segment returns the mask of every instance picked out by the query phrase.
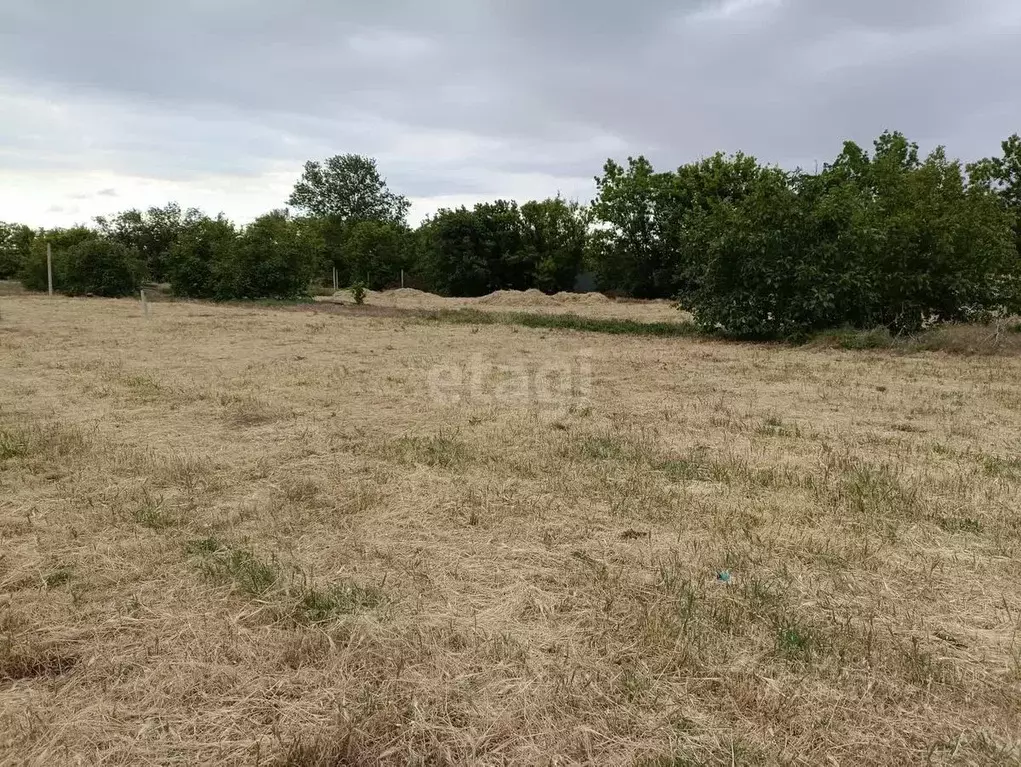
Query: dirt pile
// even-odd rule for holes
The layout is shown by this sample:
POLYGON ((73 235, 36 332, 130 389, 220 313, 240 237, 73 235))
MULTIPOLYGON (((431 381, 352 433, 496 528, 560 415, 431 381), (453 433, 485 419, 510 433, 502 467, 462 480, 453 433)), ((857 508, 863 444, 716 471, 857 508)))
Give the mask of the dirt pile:
POLYGON ((552 306, 556 303, 552 297, 534 288, 525 291, 507 290, 499 290, 473 300, 477 303, 488 306, 525 307, 552 306))

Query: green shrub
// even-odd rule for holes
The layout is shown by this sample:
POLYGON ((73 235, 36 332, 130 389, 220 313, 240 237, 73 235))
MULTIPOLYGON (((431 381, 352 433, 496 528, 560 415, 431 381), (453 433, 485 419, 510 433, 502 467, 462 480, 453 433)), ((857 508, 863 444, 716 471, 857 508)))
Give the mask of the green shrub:
POLYGON ((356 304, 361 305, 363 304, 366 296, 366 288, 364 283, 360 281, 353 283, 350 289, 351 294, 356 304))
POLYGON ((233 224, 222 216, 215 219, 203 218, 193 223, 182 232, 178 240, 170 249, 166 264, 166 272, 174 295, 195 298, 211 298, 228 291, 220 287, 221 274, 230 273, 229 266, 233 260, 238 237, 233 224))
POLYGON ((119 243, 97 237, 83 241, 68 250, 64 258, 62 270, 62 291, 70 295, 92 295, 112 297, 132 294, 139 287, 144 271, 144 266, 137 252, 119 243))
POLYGON ((751 338, 803 338, 814 332, 843 325, 859 328, 882 326, 896 332, 915 332, 933 322, 956 322, 1006 312, 1018 302, 1021 280, 1008 217, 988 188, 967 186, 960 163, 948 161, 940 149, 921 162, 916 147, 900 135, 887 133, 877 140, 874 158, 849 142, 835 162, 815 177, 763 168, 743 195, 689 214, 682 241, 693 265, 685 273, 683 300, 703 328, 751 338))
POLYGON ((0 280, 6 280, 16 277, 21 271, 28 258, 35 233, 28 226, 0 222, 0 280))
POLYGON ((215 285, 215 297, 222 300, 263 298, 290 299, 307 296, 317 262, 315 244, 303 237, 301 227, 285 212, 275 211, 257 219, 245 228, 233 247, 223 249, 213 263, 213 281, 215 285))
POLYGON ((86 227, 74 227, 66 229, 40 230, 33 239, 19 274, 19 279, 26 290, 45 292, 48 288, 47 261, 47 244, 51 246, 54 290, 61 291, 64 285, 64 264, 68 251, 82 242, 96 238, 96 232, 86 227))

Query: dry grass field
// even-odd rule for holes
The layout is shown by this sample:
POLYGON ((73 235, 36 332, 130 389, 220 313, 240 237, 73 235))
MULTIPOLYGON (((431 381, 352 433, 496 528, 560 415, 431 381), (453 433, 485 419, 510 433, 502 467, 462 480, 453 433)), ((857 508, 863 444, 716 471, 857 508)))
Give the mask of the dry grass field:
POLYGON ((421 319, 177 303, 156 304, 147 322, 134 301, 6 296, 0 302, 0 764, 490 765, 1013 764, 1021 752, 1021 358, 743 345, 695 339, 630 337, 488 325, 436 324, 421 319))

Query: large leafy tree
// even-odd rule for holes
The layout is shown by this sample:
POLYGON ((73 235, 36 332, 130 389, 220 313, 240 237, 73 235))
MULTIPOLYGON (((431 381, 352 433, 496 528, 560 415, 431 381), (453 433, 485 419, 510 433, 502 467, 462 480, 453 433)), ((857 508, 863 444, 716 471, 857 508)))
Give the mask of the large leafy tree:
POLYGON ((785 337, 846 323, 863 328, 881 324, 897 331, 914 331, 931 321, 957 321, 1009 309, 1018 298, 1017 261, 1007 216, 989 188, 967 184, 961 163, 949 160, 941 148, 921 160, 916 146, 899 133, 884 133, 876 142, 872 157, 856 145, 848 142, 840 156, 817 177, 764 168, 743 195, 692 212, 684 227, 685 248, 694 260, 693 278, 684 297, 703 326, 749 337, 785 337))
POLYGON ((410 268, 413 255, 411 234, 406 227, 392 222, 361 221, 349 226, 344 248, 345 276, 350 282, 363 281, 370 289, 380 289, 398 284, 402 270, 410 268))
POLYGON ((611 159, 605 163, 602 176, 596 177, 597 195, 592 204, 593 217, 609 232, 598 238, 599 247, 592 251, 593 264, 600 287, 605 290, 615 290, 643 298, 660 297, 675 271, 673 261, 657 232, 657 201, 666 182, 666 176, 655 172, 651 164, 643 157, 629 157, 626 168, 611 159))
POLYGON ((253 298, 294 298, 306 295, 317 263, 315 242, 303 236, 302 227, 285 211, 274 211, 260 217, 246 227, 232 248, 215 265, 216 298, 224 299, 253 298))
POLYGON ((145 266, 135 250, 115 241, 95 236, 80 242, 69 249, 64 257, 62 272, 63 280, 62 291, 71 295, 82 295, 89 294, 111 297, 130 295, 137 289, 145 272, 145 266))
MULTIPOLYGON (((363 256, 347 254, 346 247, 352 228, 365 221, 404 227, 410 203, 404 196, 392 192, 388 187, 373 158, 354 154, 332 156, 322 161, 308 161, 288 200, 288 204, 305 213, 305 228, 317 238, 321 262, 317 271, 328 271, 330 266, 337 269, 343 283, 356 278, 352 273, 352 260, 363 256)), ((360 274, 356 279, 364 279, 366 275, 360 274)))
POLYGON ((162 207, 154 206, 144 211, 133 209, 121 212, 110 218, 96 217, 96 223, 100 232, 110 239, 137 250, 147 265, 151 279, 158 281, 166 279, 166 264, 170 251, 186 229, 203 216, 201 212, 194 209, 182 210, 179 204, 172 202, 162 207))
POLYGON ((474 212, 463 206, 456 209, 441 209, 431 218, 424 221, 417 231, 419 264, 430 289, 441 294, 456 296, 480 296, 492 290, 493 281, 489 263, 477 245, 479 237, 474 212))
POLYGON ((403 196, 390 191, 373 158, 354 154, 332 156, 323 161, 307 161, 287 203, 316 217, 330 217, 346 224, 361 221, 404 223, 410 206, 409 201, 403 196))
POLYGON ((1003 157, 986 158, 969 165, 967 169, 971 182, 995 192, 1012 218, 1017 250, 1021 253, 1021 135, 1015 133, 1001 144, 1003 157))
POLYGON ((521 212, 514 202, 499 200, 492 203, 478 203, 470 210, 464 207, 455 210, 443 209, 421 227, 419 235, 421 265, 432 288, 441 293, 460 296, 478 296, 497 289, 526 289, 534 285, 534 268, 524 247, 521 212))
POLYGON ((183 210, 175 201, 162 207, 154 206, 144 211, 133 209, 121 212, 110 217, 96 217, 95 221, 98 229, 103 236, 138 251, 146 264, 150 279, 160 281, 167 279, 167 261, 171 250, 186 229, 204 216, 196 209, 183 210))
POLYGON ((645 157, 629 158, 626 169, 611 159, 605 164, 603 176, 596 178, 598 193, 592 207, 594 218, 602 224, 590 245, 590 258, 601 287, 644 298, 669 298, 677 295, 690 275, 690 258, 684 247, 686 222, 694 211, 709 211, 716 205, 735 202, 747 195, 758 179, 761 169, 755 158, 739 153, 732 156, 718 154, 679 168, 676 172, 656 173, 645 157))
POLYGON ((180 235, 168 254, 166 265, 166 277, 175 295, 196 298, 212 298, 224 292, 229 292, 230 286, 223 290, 219 287, 225 280, 229 286, 238 234, 232 222, 221 215, 214 219, 204 216, 192 222, 180 235))
POLYGON ((522 233, 523 261, 529 264, 531 285, 548 292, 572 289, 583 262, 587 237, 587 218, 584 210, 576 203, 558 197, 540 201, 529 201, 520 207, 522 233))
POLYGON ((32 229, 24 225, 0 222, 0 279, 10 279, 16 277, 20 272, 29 255, 34 233, 32 229))
POLYGON ((96 232, 88 227, 76 226, 71 228, 39 229, 32 240, 27 256, 22 264, 18 277, 22 284, 27 290, 38 291, 46 291, 48 287, 47 260, 47 244, 52 250, 53 281, 55 290, 62 290, 65 285, 66 274, 65 265, 69 251, 81 243, 96 238, 96 232))

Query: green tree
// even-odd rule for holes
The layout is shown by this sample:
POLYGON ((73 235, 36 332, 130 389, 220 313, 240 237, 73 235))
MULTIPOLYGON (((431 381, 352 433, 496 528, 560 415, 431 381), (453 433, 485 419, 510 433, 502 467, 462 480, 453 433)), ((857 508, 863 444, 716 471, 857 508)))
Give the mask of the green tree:
POLYGON ((12 279, 17 276, 28 258, 34 236, 33 230, 24 225, 0 222, 0 280, 12 279))
POLYGON ((109 218, 102 216, 96 217, 95 221, 101 235, 138 251, 146 263, 150 279, 161 282, 167 279, 167 262, 171 250, 186 229, 204 216, 196 209, 183 210, 175 201, 161 207, 154 206, 145 211, 134 209, 121 212, 109 218))
POLYGON ((1021 254, 1021 135, 1015 134, 1004 141, 1001 146, 1003 156, 983 159, 968 166, 967 170, 971 183, 993 191, 998 197, 1004 207, 1012 217, 1016 247, 1021 254))
POLYGON ((515 202, 501 200, 491 203, 478 203, 470 210, 464 207, 454 210, 442 209, 419 230, 420 263, 432 289, 441 293, 458 296, 479 296, 497 289, 526 289, 534 285, 534 265, 524 248, 521 213, 515 202))
POLYGON ((307 228, 314 231, 319 247, 320 263, 319 270, 326 271, 336 267, 343 285, 356 277, 351 271, 351 260, 344 251, 352 227, 361 222, 370 221, 404 227, 410 204, 406 198, 391 191, 378 169, 376 159, 354 154, 332 156, 323 161, 308 161, 287 202, 306 214, 307 228))
POLYGON ((441 209, 431 218, 425 220, 417 231, 418 261, 430 289, 441 294, 455 296, 479 296, 491 291, 493 280, 489 264, 480 249, 476 247, 479 236, 473 211, 463 206, 456 209, 441 209))
POLYGON ((728 157, 721 153, 681 167, 670 173, 656 173, 645 157, 629 158, 627 169, 611 160, 606 163, 603 176, 596 179, 598 194, 592 208, 595 219, 602 224, 589 250, 589 258, 601 288, 644 298, 670 298, 676 296, 691 273, 689 253, 684 248, 687 220, 694 212, 711 210, 714 206, 737 202, 749 193, 762 171, 755 158, 739 153, 728 157))
POLYGON ((316 264, 315 242, 302 235, 302 228, 284 211, 274 211, 259 218, 245 228, 225 259, 216 263, 215 270, 216 297, 220 299, 261 298, 291 299, 307 295, 316 264))
POLYGON ((26 290, 46 292, 48 288, 47 259, 47 244, 51 246, 54 289, 60 292, 65 287, 65 261, 68 252, 78 244, 96 238, 96 232, 88 227, 77 226, 69 228, 41 229, 37 231, 32 239, 28 254, 19 273, 19 279, 26 290))
POLYGON ((585 252, 588 224, 585 212, 576 202, 568 202, 558 196, 544 201, 529 201, 520 207, 522 235, 523 262, 529 265, 530 275, 529 284, 547 292, 568 291, 573 289, 577 275, 581 269, 585 252))
POLYGON ((214 219, 204 216, 191 222, 180 234, 169 252, 166 262, 166 278, 170 282, 172 291, 177 296, 197 298, 213 298, 221 293, 220 284, 225 277, 229 282, 239 234, 231 221, 221 215, 214 219))
POLYGON ((118 242, 94 236, 80 242, 67 250, 63 260, 61 291, 71 295, 92 295, 112 297, 130 295, 139 287, 145 267, 136 251, 118 242))
POLYGON ((787 174, 778 170, 768 170, 761 173, 746 195, 737 200, 694 211, 686 223, 684 248, 692 255, 692 264, 687 267, 685 284, 680 297, 685 306, 693 311, 696 321, 708 330, 720 330, 742 337, 766 338, 793 335, 818 324, 825 325, 838 314, 829 307, 824 270, 811 246, 812 240, 806 211, 787 174), (816 279, 823 283, 823 289, 815 288, 816 279))
POLYGON ((873 157, 849 142, 839 157, 816 177, 764 168, 743 195, 706 208, 696 208, 684 226, 684 247, 695 263, 683 298, 702 326, 741 336, 767 338, 795 336, 845 323, 860 327, 884 325, 895 331, 915 331, 928 322, 965 320, 1009 308, 1019 295, 1017 256, 1012 244, 1008 217, 989 188, 966 183, 961 163, 949 160, 940 148, 921 161, 916 147, 901 134, 885 132, 876 142, 873 157))
POLYGON ((373 158, 352 154, 332 156, 321 162, 307 161, 287 203, 316 217, 332 217, 346 224, 366 220, 397 223, 405 221, 410 204, 406 198, 390 191, 373 158))
POLYGON ((349 280, 363 282, 368 289, 381 289, 398 284, 402 270, 410 267, 413 254, 410 233, 406 227, 395 223, 374 221, 360 221, 349 226, 344 249, 344 276, 349 280))
POLYGON ((667 180, 665 174, 657 174, 647 159, 628 157, 627 169, 611 159, 605 163, 602 176, 596 178, 597 195, 592 204, 593 217, 610 232, 599 237, 599 247, 592 251, 593 264, 600 287, 605 290, 620 291, 637 297, 648 298, 661 297, 665 289, 664 283, 671 283, 676 269, 675 260, 667 253, 667 247, 658 236, 656 224, 656 202, 667 180))

